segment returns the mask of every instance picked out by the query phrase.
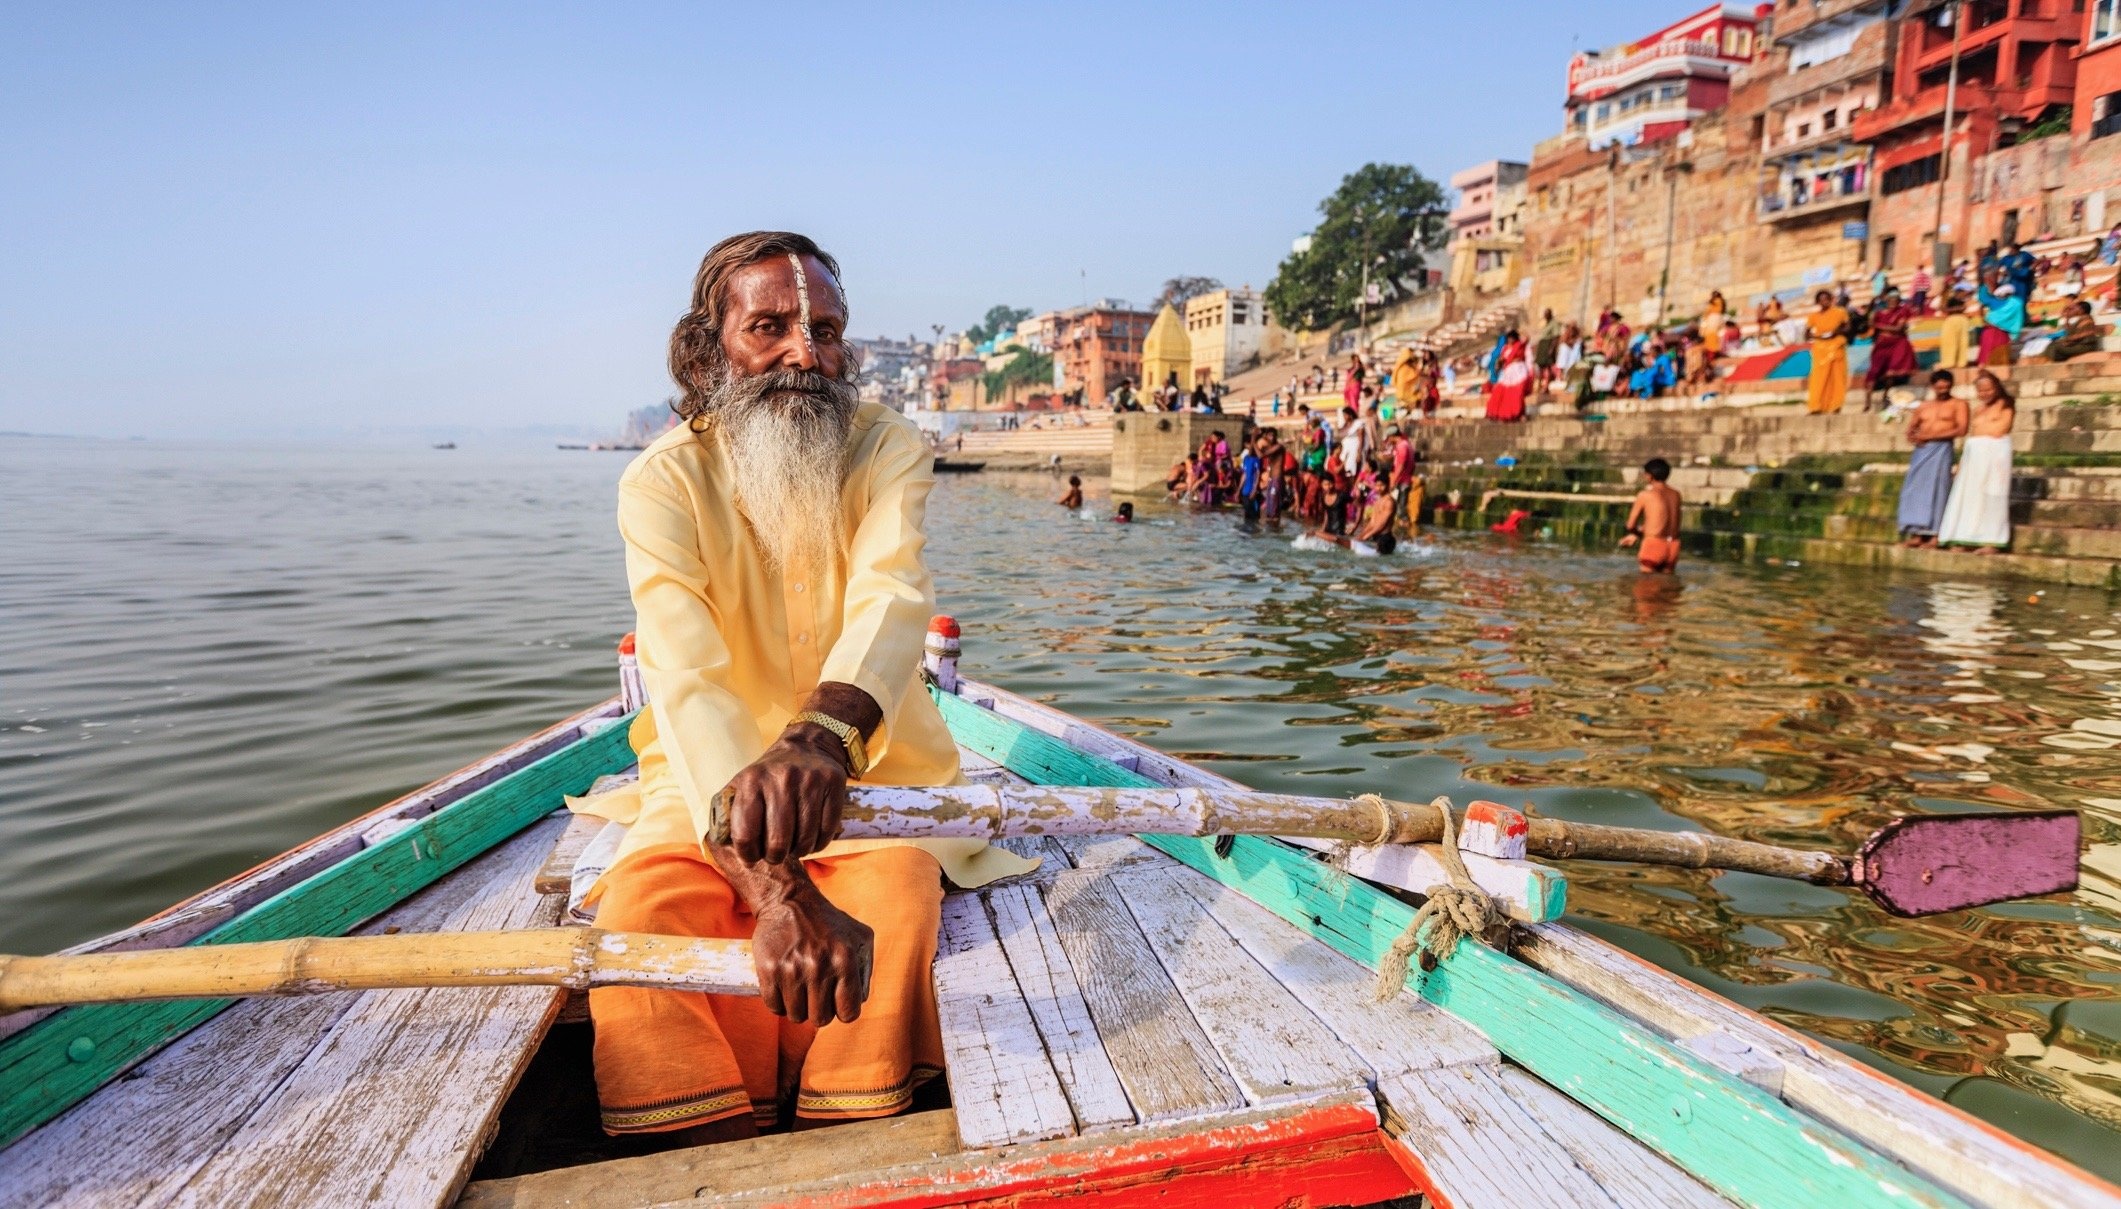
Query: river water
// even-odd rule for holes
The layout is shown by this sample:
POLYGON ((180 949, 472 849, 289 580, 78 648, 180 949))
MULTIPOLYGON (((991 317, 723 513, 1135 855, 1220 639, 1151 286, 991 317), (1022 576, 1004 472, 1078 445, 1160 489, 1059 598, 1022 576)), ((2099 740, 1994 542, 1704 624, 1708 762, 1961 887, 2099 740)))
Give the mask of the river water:
MULTIPOLYGON (((2068 807, 2084 811, 2093 846, 2077 894, 1908 922, 1845 892, 1748 876, 1579 863, 1569 867, 1572 921, 2106 1175, 2121 1173, 2121 614, 2107 593, 1792 566, 1687 565, 1676 582, 1638 579, 1626 558, 1483 535, 1446 535, 1374 561, 1238 534, 1228 518, 1146 507, 1133 527, 1102 521, 1108 500, 1093 482, 1090 516, 1062 513, 1051 479, 993 476, 945 479, 931 503, 931 555, 944 608, 964 622, 967 670, 1271 791, 1496 798, 1556 817, 1629 825, 1700 826, 1755 840, 1844 847, 1903 812, 2068 807)), ((125 924, 615 691, 612 644, 630 623, 611 511, 619 454, 222 446, 0 438, 0 952, 47 951, 125 924)))

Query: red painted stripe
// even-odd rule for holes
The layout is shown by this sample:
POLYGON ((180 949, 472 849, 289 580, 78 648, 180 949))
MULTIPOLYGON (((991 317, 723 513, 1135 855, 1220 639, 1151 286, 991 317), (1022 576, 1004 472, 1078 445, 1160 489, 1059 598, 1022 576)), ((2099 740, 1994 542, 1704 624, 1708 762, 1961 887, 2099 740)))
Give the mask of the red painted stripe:
POLYGON ((1225 1126, 1176 1137, 1128 1141, 1123 1135, 1110 1146, 1024 1155, 978 1166, 975 1162, 895 1177, 883 1172, 875 1182, 772 1203, 792 1209, 835 1209, 847 1206, 890 1206, 900 1209, 966 1205, 1017 1206, 1066 1198, 1072 1207, 1138 1205, 1151 1194, 1159 1205, 1191 1209, 1229 1209, 1236 1205, 1272 1204, 1290 1209, 1374 1203, 1422 1190, 1388 1151, 1372 1111, 1342 1103, 1248 1124, 1225 1126))

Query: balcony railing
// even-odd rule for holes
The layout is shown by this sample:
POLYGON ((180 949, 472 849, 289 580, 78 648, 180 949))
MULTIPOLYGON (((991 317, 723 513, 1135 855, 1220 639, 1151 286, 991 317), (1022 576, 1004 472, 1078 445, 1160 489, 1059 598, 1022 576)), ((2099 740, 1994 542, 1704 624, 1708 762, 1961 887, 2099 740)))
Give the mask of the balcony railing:
POLYGON ((1697 39, 1675 39, 1658 43, 1613 60, 1599 60, 1588 63, 1577 73, 1574 82, 1579 85, 1623 74, 1655 59, 1684 56, 1710 58, 1721 58, 1720 45, 1714 41, 1697 39))
POLYGON ((1771 222, 1806 216, 1868 201, 1873 196, 1874 184, 1868 164, 1852 171, 1846 169, 1834 171, 1824 189, 1814 182, 1802 191, 1796 190, 1787 179, 1777 188, 1763 192, 1759 200, 1758 215, 1761 220, 1771 222))

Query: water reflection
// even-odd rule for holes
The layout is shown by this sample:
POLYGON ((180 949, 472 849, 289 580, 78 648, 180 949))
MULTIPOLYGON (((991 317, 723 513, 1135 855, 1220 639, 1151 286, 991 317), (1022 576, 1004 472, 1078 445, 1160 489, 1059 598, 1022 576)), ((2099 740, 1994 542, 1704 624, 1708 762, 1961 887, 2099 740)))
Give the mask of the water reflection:
POLYGON ((1478 535, 1427 537, 1402 556, 1368 561, 1236 533, 1229 520, 1149 507, 1136 527, 1055 524, 1043 480, 990 478, 945 484, 933 503, 939 589, 967 627, 967 663, 983 674, 1270 790, 1496 798, 1552 816, 1630 825, 1695 826, 1766 842, 1850 847, 1889 818, 1911 811, 2069 807, 2084 810, 2092 849, 2076 896, 1903 921, 1846 892, 1739 874, 1582 864, 1570 868, 1572 910, 1582 924, 1785 1022, 1818 1035, 2111 1175, 2121 1171, 2121 1021, 2121 755, 2121 627, 2104 592, 1888 578, 1875 572, 1689 563, 1678 576, 1640 577, 1624 559, 1478 535))

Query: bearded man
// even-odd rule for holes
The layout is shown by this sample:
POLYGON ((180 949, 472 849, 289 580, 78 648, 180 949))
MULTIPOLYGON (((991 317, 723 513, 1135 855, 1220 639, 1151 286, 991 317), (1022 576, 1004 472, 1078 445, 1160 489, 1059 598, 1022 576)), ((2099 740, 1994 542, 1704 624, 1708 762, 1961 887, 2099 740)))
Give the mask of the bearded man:
POLYGON ((887 1115, 907 1108, 916 1085, 940 1072, 941 1050, 931 978, 944 874, 967 888, 1032 866, 976 841, 835 841, 848 781, 935 786, 960 780, 956 748, 917 671, 934 592, 923 559, 925 502, 935 478, 925 440, 902 415, 856 399, 857 356, 845 341, 847 311, 836 262, 801 234, 761 231, 724 240, 706 255, 669 349, 682 423, 639 455, 621 478, 618 517, 637 616, 638 656, 649 701, 631 730, 641 772, 634 825, 597 890, 600 928, 751 940, 763 996, 757 999, 623 988, 592 991, 597 1083, 607 1133, 661 1135, 654 1144, 695 1144, 748 1135, 792 1109, 796 1124, 887 1115), (731 843, 709 840, 711 804, 723 790, 731 843))

